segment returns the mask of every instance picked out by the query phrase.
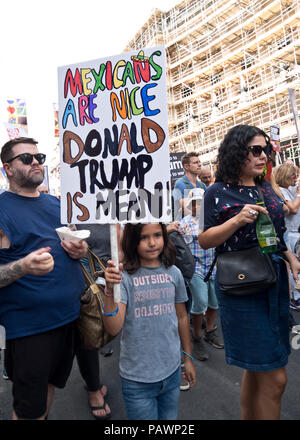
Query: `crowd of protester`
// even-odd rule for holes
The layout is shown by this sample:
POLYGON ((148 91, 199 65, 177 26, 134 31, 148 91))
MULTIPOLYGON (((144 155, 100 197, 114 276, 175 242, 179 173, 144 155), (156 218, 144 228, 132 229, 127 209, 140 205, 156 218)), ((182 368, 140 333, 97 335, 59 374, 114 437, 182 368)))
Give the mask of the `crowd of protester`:
POLYGON ((300 310, 300 293, 296 285, 300 268, 299 258, 300 191, 298 166, 289 161, 276 166, 275 155, 268 134, 256 127, 241 124, 229 130, 219 148, 215 172, 212 167, 202 166, 197 152, 186 153, 182 159, 184 176, 176 180, 173 191, 174 220, 169 226, 160 223, 130 224, 118 228, 119 266, 112 261, 108 225, 78 225, 78 229, 89 229, 91 234, 88 240, 61 242, 55 230, 60 227, 60 201, 43 186, 45 155, 38 151, 37 142, 31 138, 20 138, 8 141, 1 149, 1 160, 9 182, 9 189, 0 194, 0 324, 6 329, 5 377, 12 381, 13 406, 12 419, 47 419, 56 387, 63 388, 68 380, 75 356, 87 391, 88 403, 93 417, 102 420, 111 417, 107 386, 100 381, 99 351, 83 348, 76 326, 80 310, 80 298, 86 286, 79 261, 89 270, 86 254, 89 246, 105 264, 103 318, 106 330, 114 336, 121 332, 119 366, 122 392, 127 419, 177 420, 180 391, 187 391, 197 383, 195 361, 210 361, 206 343, 224 351, 226 362, 244 369, 241 390, 241 419, 279 419, 282 398, 287 382, 286 366, 290 352, 289 337, 292 319, 289 309, 300 310), (276 285, 262 289, 255 295, 233 296, 224 294, 218 282, 214 257, 223 253, 243 250, 257 245, 255 226, 260 213, 268 214, 275 227, 278 251, 270 254, 277 278, 276 285), (171 237, 175 231, 178 235, 194 264, 192 273, 187 280, 177 260, 179 251, 171 237), (113 291, 116 284, 120 284, 120 302, 115 304, 113 291), (221 328, 216 327, 216 314, 220 315, 221 328), (262 192, 266 206, 258 205, 262 192))

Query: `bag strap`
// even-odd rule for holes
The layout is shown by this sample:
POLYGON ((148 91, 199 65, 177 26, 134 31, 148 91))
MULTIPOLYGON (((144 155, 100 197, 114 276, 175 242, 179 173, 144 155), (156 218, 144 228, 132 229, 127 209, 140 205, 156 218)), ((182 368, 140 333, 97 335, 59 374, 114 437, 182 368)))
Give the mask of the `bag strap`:
POLYGON ((218 256, 217 252, 215 251, 214 259, 210 267, 208 272, 204 278, 203 281, 206 282, 210 279, 211 276, 215 265, 217 260, 217 256, 218 256))
POLYGON ((81 262, 80 263, 81 269, 85 278, 86 282, 89 286, 95 284, 95 280, 94 276, 97 271, 96 270, 96 266, 95 261, 97 261, 100 267, 105 271, 105 267, 106 268, 104 264, 96 254, 89 248, 88 247, 87 257, 90 270, 90 272, 85 268, 81 262))
POLYGON ((184 182, 187 188, 192 189, 193 189, 193 187, 191 183, 189 182, 188 178, 184 175, 182 178, 182 179, 184 182))
MULTIPOLYGON (((196 186, 194 187, 191 183, 186 176, 185 174, 182 178, 182 179, 188 188, 191 189, 197 188, 197 183, 196 181, 196 186)), ((205 190, 205 186, 203 182, 199 181, 199 183, 202 189, 205 190)))
POLYGON ((96 269, 96 261, 104 272, 106 268, 106 266, 105 265, 97 255, 89 248, 88 247, 87 257, 89 266, 93 279, 97 278, 98 274, 96 274, 97 270, 96 269))
POLYGON ((263 203, 264 202, 264 198, 263 193, 261 189, 260 185, 257 185, 256 187, 259 194, 260 199, 263 203))
POLYGON ((88 249, 88 258, 90 258, 92 262, 93 266, 95 266, 95 260, 96 260, 101 268, 105 271, 106 267, 106 266, 96 254, 89 248, 88 249))
POLYGON ((80 263, 81 269, 83 273, 85 279, 88 286, 92 286, 90 285, 95 284, 94 280, 91 275, 86 269, 80 261, 80 263))

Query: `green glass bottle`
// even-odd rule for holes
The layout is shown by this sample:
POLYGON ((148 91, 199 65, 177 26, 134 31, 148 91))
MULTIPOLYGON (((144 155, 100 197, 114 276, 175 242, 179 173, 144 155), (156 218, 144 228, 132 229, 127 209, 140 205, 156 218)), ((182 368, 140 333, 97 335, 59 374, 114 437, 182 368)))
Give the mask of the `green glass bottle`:
MULTIPOLYGON (((275 228, 271 219, 269 216, 260 212, 257 218, 256 225, 256 233, 258 240, 260 246, 263 253, 271 253, 277 251, 277 241, 275 228)), ((264 202, 257 202, 257 206, 258 205, 265 207, 264 202)))

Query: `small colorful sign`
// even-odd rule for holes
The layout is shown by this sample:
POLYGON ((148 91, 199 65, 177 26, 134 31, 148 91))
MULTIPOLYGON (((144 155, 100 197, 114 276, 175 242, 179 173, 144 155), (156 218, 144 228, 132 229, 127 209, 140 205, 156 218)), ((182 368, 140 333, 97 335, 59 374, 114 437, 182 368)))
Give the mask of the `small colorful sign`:
POLYGON ((23 126, 19 126, 15 124, 9 123, 4 123, 5 128, 6 128, 9 139, 14 139, 20 137, 27 137, 28 135, 27 131, 27 127, 23 126))
POLYGON ((270 128, 270 141, 275 151, 280 152, 280 126, 278 125, 272 125, 270 128))
POLYGON ((25 126, 27 126, 27 115, 26 104, 25 100, 21 99, 7 98, 6 103, 7 101, 7 122, 10 124, 15 124, 25 126))
POLYGON ((59 137, 59 127, 58 110, 58 105, 57 103, 53 103, 54 113, 54 135, 55 137, 59 137))

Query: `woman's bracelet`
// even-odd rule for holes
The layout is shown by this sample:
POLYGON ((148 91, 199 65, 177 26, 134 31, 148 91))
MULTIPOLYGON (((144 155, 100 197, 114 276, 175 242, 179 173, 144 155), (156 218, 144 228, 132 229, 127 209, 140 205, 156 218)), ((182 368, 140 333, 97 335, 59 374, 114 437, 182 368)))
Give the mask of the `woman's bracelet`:
POLYGON ((182 352, 193 360, 195 359, 189 354, 182 350, 182 352))
POLYGON ((105 296, 112 297, 113 297, 113 291, 108 291, 106 286, 104 289, 104 292, 105 296))
POLYGON ((111 313, 106 313, 104 309, 104 305, 103 304, 102 310, 104 315, 107 316, 113 316, 117 314, 119 310, 119 306, 117 303, 117 307, 115 311, 111 313))

